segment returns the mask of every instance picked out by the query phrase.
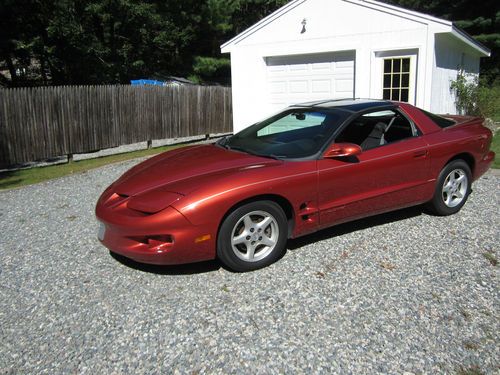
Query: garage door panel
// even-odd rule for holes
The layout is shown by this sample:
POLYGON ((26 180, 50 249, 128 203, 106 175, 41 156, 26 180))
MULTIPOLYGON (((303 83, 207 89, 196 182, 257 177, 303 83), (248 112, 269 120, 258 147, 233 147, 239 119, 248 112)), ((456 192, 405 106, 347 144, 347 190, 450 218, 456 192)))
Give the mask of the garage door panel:
POLYGON ((339 92, 352 94, 353 80, 349 79, 336 79, 335 81, 336 91, 339 92))
POLYGON ((292 72, 304 72, 308 71, 308 66, 305 64, 298 64, 294 65, 289 65, 289 71, 292 72))
POLYGON ((330 94, 332 90, 332 84, 331 79, 325 79, 323 80, 313 80, 312 83, 312 93, 318 94, 322 93, 323 94, 330 94))
POLYGON ((270 57, 266 58, 267 70, 267 82, 269 100, 273 107, 274 111, 292 104, 314 100, 354 97, 354 52, 345 52, 343 53, 336 53, 301 55, 270 57))
POLYGON ((290 81, 290 83, 289 92, 293 94, 305 94, 309 92, 308 82, 307 80, 303 80, 301 81, 290 81))
POLYGON ((331 71, 332 67, 332 64, 330 63, 314 63, 316 64, 311 64, 311 68, 313 72, 326 72, 331 71))
POLYGON ((283 65, 278 65, 276 66, 272 65, 268 65, 268 67, 267 68, 269 73, 273 74, 286 73, 287 71, 287 67, 283 65))
POLYGON ((285 81, 273 81, 275 82, 270 82, 269 89, 270 87, 270 93, 273 94, 286 94, 287 92, 287 82, 285 81))

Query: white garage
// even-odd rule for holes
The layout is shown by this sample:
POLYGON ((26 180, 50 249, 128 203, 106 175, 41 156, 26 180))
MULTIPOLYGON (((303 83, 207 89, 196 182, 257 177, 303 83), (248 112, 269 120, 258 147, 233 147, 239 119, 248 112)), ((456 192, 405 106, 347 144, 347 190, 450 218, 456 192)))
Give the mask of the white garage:
POLYGON ((480 58, 489 56, 491 52, 451 22, 372 0, 293 0, 221 46, 222 53, 230 53, 232 74, 234 131, 238 131, 291 104, 321 99, 351 98, 355 97, 406 101, 428 110, 439 113, 456 113, 453 94, 450 90, 450 82, 457 77, 458 71, 462 70, 472 76, 478 75, 480 58))

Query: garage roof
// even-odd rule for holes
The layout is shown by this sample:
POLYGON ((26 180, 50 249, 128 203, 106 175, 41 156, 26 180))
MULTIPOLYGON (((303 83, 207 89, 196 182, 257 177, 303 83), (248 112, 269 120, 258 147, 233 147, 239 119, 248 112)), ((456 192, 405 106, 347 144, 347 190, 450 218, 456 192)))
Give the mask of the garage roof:
MULTIPOLYGON (((491 53, 489 49, 474 39, 468 34, 449 21, 418 12, 372 0, 339 0, 349 3, 369 8, 378 11, 382 11, 400 17, 422 23, 438 26, 442 29, 441 33, 448 33, 478 52, 481 56, 490 56, 491 53)), ((231 52, 232 47, 236 45, 240 42, 259 30, 265 27, 293 9, 309 0, 293 0, 258 22, 222 45, 221 46, 222 53, 226 53, 231 52)))

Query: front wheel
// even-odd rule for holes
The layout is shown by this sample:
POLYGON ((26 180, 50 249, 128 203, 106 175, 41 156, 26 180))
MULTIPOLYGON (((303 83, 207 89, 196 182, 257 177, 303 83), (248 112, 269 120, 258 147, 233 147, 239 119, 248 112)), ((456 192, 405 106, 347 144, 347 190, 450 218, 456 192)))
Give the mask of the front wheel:
POLYGON ((217 254, 222 263, 232 270, 241 272, 255 270, 266 266, 274 262, 284 253, 287 239, 287 218, 279 205, 271 201, 256 201, 238 207, 228 215, 222 224, 219 232, 217 244, 217 254))
POLYGON ((433 199, 428 204, 428 208, 437 215, 444 216, 453 214, 459 211, 465 203, 471 191, 471 184, 472 180, 470 168, 466 162, 462 160, 454 160, 445 166, 441 172, 438 178, 433 199))

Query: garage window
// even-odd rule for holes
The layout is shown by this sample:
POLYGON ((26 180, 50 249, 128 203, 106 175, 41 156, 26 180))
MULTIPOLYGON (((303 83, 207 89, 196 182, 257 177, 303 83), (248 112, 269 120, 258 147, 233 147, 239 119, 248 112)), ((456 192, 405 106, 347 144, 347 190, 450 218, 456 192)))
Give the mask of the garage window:
POLYGON ((405 58, 390 58, 384 59, 383 84, 383 99, 409 102, 410 69, 410 57, 405 58))

